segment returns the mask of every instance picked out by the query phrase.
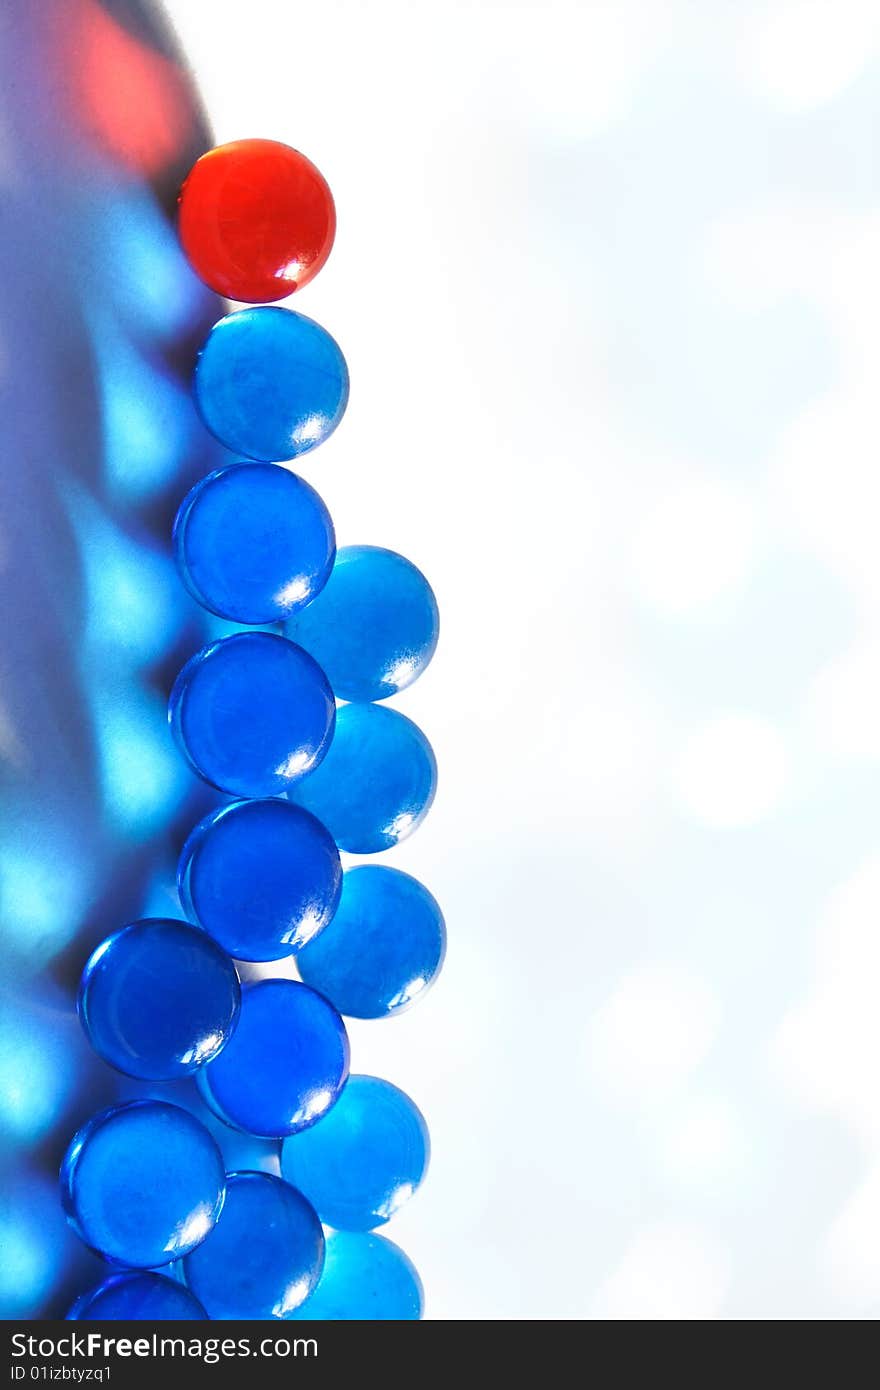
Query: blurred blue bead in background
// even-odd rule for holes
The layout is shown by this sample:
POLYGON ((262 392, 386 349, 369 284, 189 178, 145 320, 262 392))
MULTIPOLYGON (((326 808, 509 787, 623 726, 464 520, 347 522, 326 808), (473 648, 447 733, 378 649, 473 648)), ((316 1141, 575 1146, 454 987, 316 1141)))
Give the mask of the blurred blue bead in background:
POLYGON ((266 462, 290 460, 320 445, 339 424, 348 402, 349 380, 346 362, 335 340, 319 324, 297 312, 279 306, 264 306, 237 311, 221 319, 211 330, 200 353, 194 376, 195 401, 204 424, 224 446, 244 457, 266 462))
POLYGON ((427 580, 409 560, 391 550, 361 544, 339 550, 330 578, 310 606, 291 620, 286 633, 313 655, 326 674, 338 699, 357 702, 383 700, 410 685, 426 668, 436 649, 439 631, 439 615, 436 600, 427 580))
POLYGON ((172 1262, 199 1244, 213 1227, 222 1208, 225 1192, 225 1170, 218 1147, 202 1124, 179 1106, 151 1100, 133 1102, 95 1114, 75 1135, 64 1158, 61 1171, 62 1202, 70 1222, 87 1245, 113 1263, 145 1270, 172 1262))
POLYGON ((236 463, 209 474, 190 491, 179 508, 174 529, 174 542, 179 572, 192 596, 212 613, 239 623, 264 624, 283 620, 316 597, 330 576, 335 554, 335 537, 331 517, 315 490, 287 469, 270 463, 236 463))
POLYGON ((381 706, 350 704, 338 709, 334 739, 322 764, 290 790, 292 799, 312 812, 330 831, 340 848, 353 853, 371 853, 389 848, 411 835, 428 813, 436 791, 437 767, 431 745, 416 725, 397 711, 381 706))
POLYGON ((365 1075, 352 1076, 336 1105, 316 1127, 287 1139, 282 1148, 282 1175, 308 1197, 323 1223, 343 1231, 367 1231, 386 1222, 413 1195, 426 1174, 430 1151, 428 1130, 420 1111, 406 1094, 385 1080, 365 1075))
POLYGON ((330 1231, 326 1237, 324 1268, 315 1290, 294 1315, 295 1320, 420 1320, 423 1310, 423 1291, 421 1281, 413 1264, 400 1248, 384 1237, 376 1234, 330 1231))
POLYGON ((207 1315, 194 1296, 176 1280, 160 1274, 145 1272, 130 1272, 112 1276, 95 1288, 80 1296, 67 1314, 67 1320, 111 1320, 134 1321, 207 1320, 207 1315))
POLYGON ((324 928, 335 913, 343 878, 338 850, 327 829, 307 811, 284 800, 268 799, 233 803, 211 813, 196 826, 183 847, 178 870, 178 886, 184 910, 235 958, 247 961, 277 960, 296 951, 324 928))
POLYGON ((440 969, 447 948, 444 919, 436 900, 416 879, 396 869, 377 865, 361 865, 344 873, 340 903, 331 921, 321 934, 299 952, 297 964, 302 980, 326 996, 342 1014, 363 1018, 377 1018, 404 1010, 428 987, 440 969))
POLYGON ((212 1319, 287 1319, 308 1296, 320 1277, 324 1254, 324 1235, 315 1212, 302 1195, 280 1179, 264 1173, 245 1172, 229 1174, 226 1202, 219 1222, 207 1241, 183 1261, 187 1285, 201 1302, 212 1319))
POLYGON ((180 921, 157 919, 133 922, 106 938, 93 952, 83 971, 77 1010, 93 1048, 109 1064, 127 1075, 149 1080, 171 1081, 192 1073, 218 1054, 234 1030, 240 1003, 240 985, 234 964, 204 931, 180 921))
POLYGON ((349 1044, 342 1018, 329 1002, 307 986, 290 980, 271 979, 244 986, 239 1023, 226 1049, 198 1075, 202 1095, 217 1115, 228 1123, 251 1134, 269 1138, 292 1134, 313 1124, 333 1106, 348 1077, 349 1044))
POLYGON ((169 700, 169 720, 178 745, 195 771, 218 789, 243 797, 260 797, 281 794, 322 759, 333 735, 335 708, 332 692, 322 671, 308 654, 285 638, 265 632, 241 632, 204 647, 189 660, 178 675, 169 700))

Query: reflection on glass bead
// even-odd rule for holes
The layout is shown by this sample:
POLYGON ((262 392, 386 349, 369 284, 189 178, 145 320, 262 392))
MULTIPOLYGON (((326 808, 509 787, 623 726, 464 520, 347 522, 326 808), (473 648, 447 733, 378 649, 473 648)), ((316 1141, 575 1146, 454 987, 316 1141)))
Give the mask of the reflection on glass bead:
POLYGON ((189 660, 178 675, 169 700, 169 720, 178 745, 196 772, 219 789, 243 797, 271 796, 282 793, 323 758, 333 734, 335 711, 333 696, 324 674, 309 655, 283 637, 263 632, 241 632, 207 646, 189 660))
POLYGON ((246 139, 229 142, 209 151, 196 162, 182 188, 179 201, 179 231, 184 253, 197 274, 214 292, 237 301, 259 303, 282 299, 309 282, 326 262, 334 240, 336 217, 332 194, 322 174, 303 154, 280 142, 264 139, 246 139))
POLYGON ((345 1231, 367 1231, 385 1222, 411 1197, 425 1176, 429 1157, 429 1137, 424 1118, 408 1096, 390 1083, 372 1076, 352 1076, 336 1105, 318 1126, 286 1140, 282 1149, 282 1175, 308 1197, 323 1223, 345 1231))
POLYGON ((98 1113, 77 1132, 68 1149, 61 1168, 62 1199, 69 1220, 86 1244, 113 1263, 143 1269, 164 1265, 187 1253, 203 1240, 218 1219, 225 1193, 225 1172, 219 1149, 204 1127, 188 1112, 175 1105, 150 1100, 137 1101, 98 1113))
POLYGON ((335 555, 335 538, 331 518, 318 494, 306 482, 278 464, 237 463, 209 474, 190 491, 179 508, 174 529, 174 541, 179 572, 193 597, 213 613, 238 623, 259 624, 281 621, 316 597, 329 576, 335 555))
POLYGON ((66 1320, 125 1321, 207 1320, 207 1314, 195 1297, 176 1280, 154 1273, 124 1273, 110 1277, 94 1289, 80 1296, 68 1313, 66 1320))
POLYGON ((292 1134, 316 1123, 334 1104, 348 1077, 349 1044, 341 1017, 328 1001, 306 986, 286 979, 271 979, 244 986, 238 1025, 232 1039, 216 1059, 197 1074, 204 1098, 221 1120, 257 1136, 274 1137, 292 1134))
POLYGON ((324 762, 291 790, 291 797, 325 824, 341 849, 355 853, 372 853, 388 848, 410 836, 429 811, 436 789, 437 764, 427 739, 414 723, 396 711, 382 706, 349 704, 338 709, 334 739, 324 762))
POLYGON ((313 1293, 293 1316, 301 1320, 420 1320, 423 1309, 423 1290, 417 1271, 403 1251, 385 1237, 375 1234, 330 1231, 326 1239, 324 1267, 319 1281, 313 1293))
POLYGON ((178 871, 178 887, 185 911, 238 960, 274 961, 296 951, 325 927, 336 911, 343 876, 337 846, 327 831, 310 813, 286 801, 270 799, 234 803, 211 813, 194 829, 183 848, 178 871))
POLYGON ((299 953, 297 963, 302 979, 330 999, 342 1014, 373 1019, 403 1010, 423 992, 437 974, 445 953, 446 936, 443 916, 435 899, 415 878, 392 868, 367 864, 348 870, 344 875, 340 903, 328 927, 299 953))
POLYGON ((346 362, 335 340, 319 325, 303 315, 281 307, 273 306, 241 310, 220 320, 209 333, 198 359, 194 380, 195 402, 205 425, 224 446, 246 458, 267 461, 288 461, 320 445, 339 424, 348 402, 349 382, 346 362))
POLYGON ((205 933, 185 923, 173 920, 151 919, 132 923, 105 939, 92 954, 83 973, 78 1002, 80 1018, 92 1046, 105 1061, 127 1075, 150 1080, 173 1080, 189 1074, 218 1054, 235 1028, 241 992, 235 966, 205 933))
POLYGON ((403 556, 379 547, 359 545, 339 550, 331 576, 313 603, 290 621, 287 634, 311 653, 323 668, 338 699, 357 702, 383 700, 411 684, 425 669, 436 649, 439 629, 439 614, 433 592, 421 572, 403 556))

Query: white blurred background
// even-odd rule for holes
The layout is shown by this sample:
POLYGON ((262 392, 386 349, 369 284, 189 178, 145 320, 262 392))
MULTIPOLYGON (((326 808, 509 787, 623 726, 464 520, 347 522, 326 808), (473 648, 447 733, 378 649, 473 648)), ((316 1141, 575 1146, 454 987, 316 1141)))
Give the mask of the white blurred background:
POLYGON ((329 266, 295 303, 333 331, 350 361, 353 397, 344 426, 302 469, 334 512, 340 540, 399 548, 424 568, 438 594, 445 628, 433 668, 397 702, 433 739, 442 787, 429 822, 388 860, 422 878, 445 906, 451 943, 445 973, 433 993, 403 1019, 352 1026, 354 1070, 386 1074, 424 1108, 435 1142, 430 1180, 388 1230, 421 1269, 431 1319, 875 1319, 880 1311, 880 571, 876 382, 880 350, 880 13, 876 4, 633 0, 540 6, 175 0, 168 7, 197 75, 218 140, 261 134, 296 144, 324 170, 337 198, 340 234, 329 266))

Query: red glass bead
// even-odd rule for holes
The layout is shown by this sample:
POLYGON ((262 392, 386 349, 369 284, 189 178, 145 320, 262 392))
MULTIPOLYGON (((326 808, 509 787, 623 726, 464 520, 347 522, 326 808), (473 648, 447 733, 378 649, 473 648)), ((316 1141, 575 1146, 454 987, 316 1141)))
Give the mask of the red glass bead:
POLYGON ((328 184, 318 169, 302 154, 281 142, 249 138, 220 145, 199 158, 182 187, 179 202, 179 232, 185 254, 199 277, 214 291, 233 300, 251 303, 272 302, 286 297, 312 279, 323 266, 332 248, 336 225, 335 205, 328 184))

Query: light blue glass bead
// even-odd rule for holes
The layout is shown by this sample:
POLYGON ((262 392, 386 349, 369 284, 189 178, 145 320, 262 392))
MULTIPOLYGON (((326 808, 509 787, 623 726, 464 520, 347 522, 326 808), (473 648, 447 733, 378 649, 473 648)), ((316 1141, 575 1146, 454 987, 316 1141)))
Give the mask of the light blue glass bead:
POLYGON ((436 599, 425 577, 412 563, 394 551, 360 544, 339 550, 331 576, 311 605, 293 618, 287 628, 287 634, 311 653, 325 672, 338 699, 358 702, 383 700, 414 682, 430 662, 438 642, 439 616, 436 599))
POLYGON ((322 760, 333 735, 335 712, 333 695, 322 671, 308 654, 285 638, 265 632, 240 632, 205 647, 187 662, 175 681, 169 703, 169 720, 179 747, 195 771, 219 789, 245 798, 279 795, 322 760))
POLYGON ((299 313, 280 306, 248 308, 228 315, 213 326, 200 353, 194 376, 195 401, 205 425, 225 447, 247 458, 264 461, 287 461, 320 445, 339 424, 348 402, 349 380, 345 360, 335 340, 320 325, 299 313))
POLYGON ((363 1018, 375 1018, 402 1011, 421 995, 438 973, 445 955, 446 939, 444 919, 435 898, 414 878, 391 867, 363 864, 344 873, 340 903, 328 927, 299 953, 297 963, 302 980, 326 996, 342 1014, 363 1018))
POLYGON ((316 597, 330 576, 335 554, 335 534, 329 513, 315 490, 287 469, 272 463, 236 463, 209 474, 190 491, 179 508, 174 528, 174 544, 180 576, 195 599, 214 614, 239 623, 262 624, 283 620, 316 597))
POLYGON ((324 1235, 314 1210, 299 1192, 280 1179, 264 1173, 231 1173, 223 1212, 210 1238, 184 1261, 185 1281, 213 1319, 288 1319, 317 1284, 324 1258, 324 1235))
POLYGON ((230 1036, 238 1016, 241 989, 234 963, 205 933, 186 923, 162 919, 149 919, 132 923, 105 939, 92 954, 83 972, 77 1007, 86 1033, 96 1052, 119 1071, 140 1079, 169 1081, 188 1075, 218 1054, 230 1036))
POLYGON ((420 1320, 423 1310, 423 1288, 416 1269, 402 1250, 385 1237, 375 1234, 332 1231, 326 1237, 324 1268, 315 1290, 293 1316, 300 1320, 420 1320))
POLYGON ((112 1276, 94 1289, 80 1296, 67 1314, 67 1320, 122 1321, 140 1321, 207 1320, 207 1314, 194 1296, 176 1280, 154 1273, 125 1273, 112 1276))
POLYGON ((232 1039, 217 1059, 199 1072, 198 1078, 204 1099, 221 1119, 246 1132, 268 1138, 289 1135, 314 1124, 333 1106, 348 1077, 349 1044, 342 1018, 327 1000, 303 984, 283 979, 263 980, 243 987, 240 1018, 232 1039))
POLYGON ((342 873, 337 846, 325 828, 310 813, 286 800, 269 799, 234 803, 211 813, 194 829, 183 848, 178 870, 178 886, 184 910, 235 958, 250 961, 276 960, 296 951, 325 927, 335 912, 341 889, 342 873))
POLYGON ((282 1148, 282 1175, 308 1198, 325 1224, 345 1231, 367 1231, 389 1220, 419 1187, 427 1170, 430 1149, 428 1131, 422 1115, 407 1095, 389 1082, 367 1075, 352 1076, 336 1105, 316 1127, 286 1140, 282 1148))
POLYGON ((334 739, 323 763, 291 790, 292 799, 312 812, 330 831, 340 848, 353 853, 373 853, 388 848, 412 835, 429 810, 436 790, 437 766, 429 741, 414 723, 396 711, 382 706, 350 704, 338 709, 334 739))
POLYGON ((225 1196, 225 1172, 219 1149, 203 1125, 181 1107, 147 1099, 133 1102, 95 1114, 75 1135, 64 1158, 61 1171, 62 1200, 69 1220, 86 1244, 113 1263, 141 1269, 155 1268, 177 1259, 198 1245, 215 1225, 225 1196))

